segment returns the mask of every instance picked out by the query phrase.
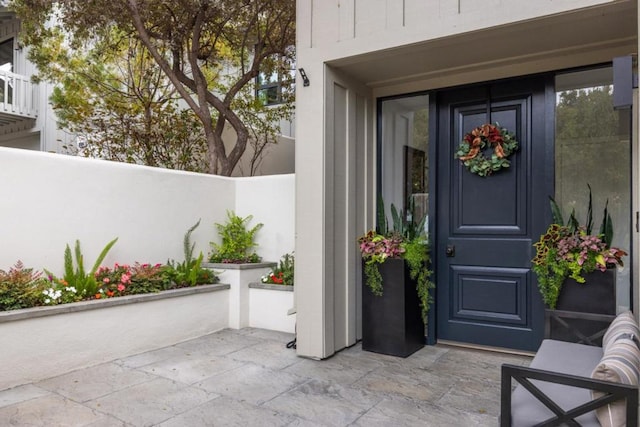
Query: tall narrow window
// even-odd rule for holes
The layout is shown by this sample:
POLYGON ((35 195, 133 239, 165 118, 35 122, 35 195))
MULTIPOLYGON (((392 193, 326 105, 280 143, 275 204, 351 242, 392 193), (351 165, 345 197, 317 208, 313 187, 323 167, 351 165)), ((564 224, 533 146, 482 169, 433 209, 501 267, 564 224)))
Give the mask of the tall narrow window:
MULTIPOLYGON (((608 200, 608 210, 612 218, 614 233, 613 246, 622 248, 629 252, 631 248, 631 157, 630 111, 614 111, 612 102, 613 84, 612 67, 601 68, 563 74, 556 76, 555 189, 555 197, 566 216, 574 209, 579 220, 583 225, 587 214, 589 192, 587 184, 592 187, 593 203, 594 234, 598 232, 605 205, 608 200)), ((618 311, 630 307, 630 257, 625 257, 625 268, 617 273, 617 299, 618 311)))
POLYGON ((429 185, 428 176, 429 128, 429 102, 428 95, 419 95, 386 100, 382 102, 381 121, 381 157, 380 161, 381 177, 381 189, 388 217, 390 218, 390 205, 394 204, 398 209, 408 213, 409 202, 414 204, 415 222, 420 221, 424 216, 429 214, 429 185))

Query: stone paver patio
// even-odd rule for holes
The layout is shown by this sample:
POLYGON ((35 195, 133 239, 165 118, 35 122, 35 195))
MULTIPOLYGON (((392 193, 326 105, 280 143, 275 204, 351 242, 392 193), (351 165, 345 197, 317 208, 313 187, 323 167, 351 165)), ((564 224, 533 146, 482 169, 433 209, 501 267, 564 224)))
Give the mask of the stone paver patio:
POLYGON ((293 338, 290 334, 249 328, 241 330, 226 330, 182 343, 73 372, 39 382, 0 391, 0 426, 161 426, 165 427, 230 426, 496 426, 499 409, 500 367, 502 363, 529 364, 529 357, 442 346, 429 346, 405 359, 364 352, 359 344, 321 362, 298 357, 284 345, 293 338))

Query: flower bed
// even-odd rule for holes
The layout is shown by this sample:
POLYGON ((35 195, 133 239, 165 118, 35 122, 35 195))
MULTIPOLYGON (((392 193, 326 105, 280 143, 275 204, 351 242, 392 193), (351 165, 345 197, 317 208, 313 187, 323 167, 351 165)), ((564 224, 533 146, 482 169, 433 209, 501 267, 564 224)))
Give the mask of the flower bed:
POLYGON ((3 338, 3 350, 0 354, 0 390, 26 383, 40 380, 77 369, 173 344, 217 331, 228 327, 229 311, 229 285, 216 284, 165 291, 159 293, 128 296, 58 305, 0 312, 0 334, 3 338))

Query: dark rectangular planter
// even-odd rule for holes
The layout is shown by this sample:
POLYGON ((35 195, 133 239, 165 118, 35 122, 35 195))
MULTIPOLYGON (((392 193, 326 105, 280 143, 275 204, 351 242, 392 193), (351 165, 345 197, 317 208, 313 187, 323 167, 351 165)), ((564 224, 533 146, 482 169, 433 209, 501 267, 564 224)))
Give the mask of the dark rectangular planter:
POLYGON ((566 279, 559 293, 556 309, 560 310, 581 312, 614 315, 616 314, 616 269, 609 269, 604 272, 598 270, 584 275, 586 280, 585 283, 578 283, 573 279, 570 278, 566 279))
POLYGON ((383 296, 375 296, 367 286, 363 276, 363 331, 362 346, 363 350, 395 356, 406 357, 423 347, 425 342, 425 334, 415 281, 411 280, 408 267, 403 259, 389 259, 378 266, 383 280, 383 296))
POLYGON ((609 269, 604 272, 596 271, 585 275, 585 283, 578 283, 573 279, 568 279, 564 282, 559 295, 555 310, 547 310, 546 317, 546 337, 557 340, 594 345, 601 345, 602 337, 616 313, 616 269, 609 269))

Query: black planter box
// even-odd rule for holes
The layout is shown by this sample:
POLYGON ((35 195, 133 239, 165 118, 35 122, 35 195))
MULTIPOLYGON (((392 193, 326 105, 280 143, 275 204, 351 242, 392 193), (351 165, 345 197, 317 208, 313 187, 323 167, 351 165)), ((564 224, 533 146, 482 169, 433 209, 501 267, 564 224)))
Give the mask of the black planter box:
POLYGON ((367 286, 365 277, 363 277, 363 329, 362 346, 363 350, 395 356, 406 357, 423 347, 425 342, 425 334, 415 281, 411 280, 405 261, 401 259, 389 259, 378 266, 383 280, 383 296, 375 296, 367 286))
POLYGON ((591 345, 601 345, 603 335, 616 313, 616 269, 609 269, 605 272, 595 271, 584 276, 586 280, 584 284, 578 283, 573 279, 567 279, 561 289, 556 306, 556 310, 546 310, 546 317, 545 336, 548 338, 591 345))
POLYGON ((588 274, 584 275, 586 282, 581 284, 570 278, 566 279, 560 291, 556 306, 557 310, 571 311, 612 315, 616 314, 616 269, 609 269, 604 272, 597 270, 588 274))

